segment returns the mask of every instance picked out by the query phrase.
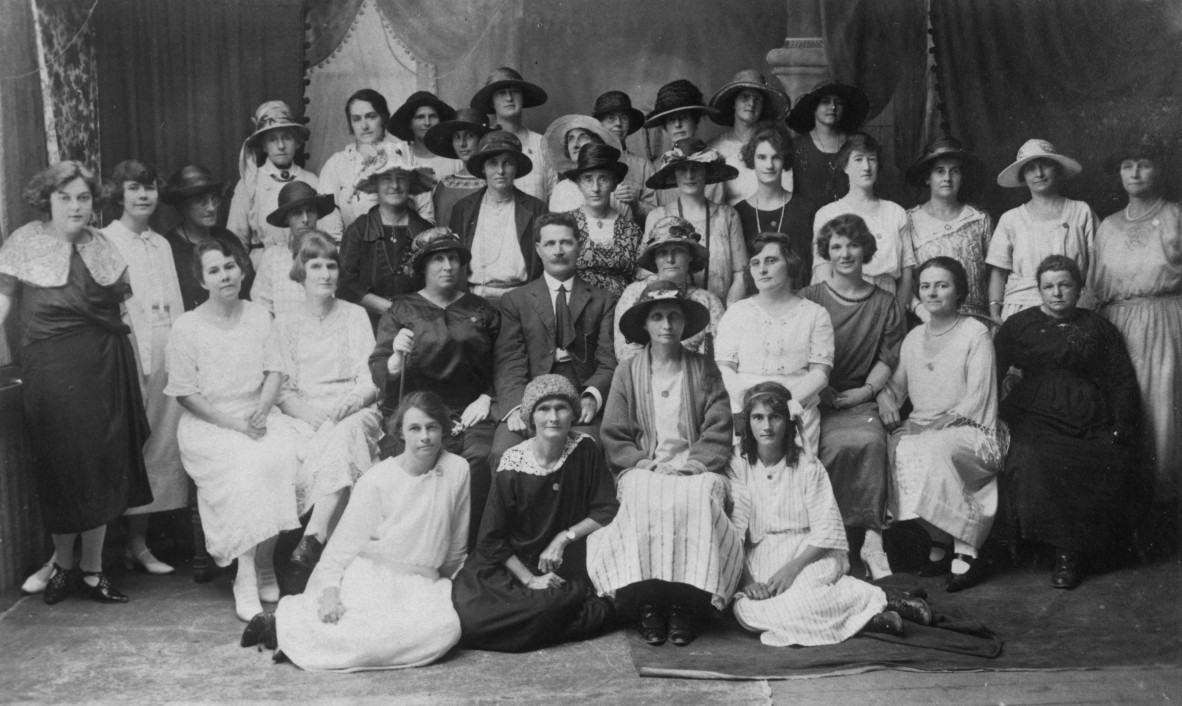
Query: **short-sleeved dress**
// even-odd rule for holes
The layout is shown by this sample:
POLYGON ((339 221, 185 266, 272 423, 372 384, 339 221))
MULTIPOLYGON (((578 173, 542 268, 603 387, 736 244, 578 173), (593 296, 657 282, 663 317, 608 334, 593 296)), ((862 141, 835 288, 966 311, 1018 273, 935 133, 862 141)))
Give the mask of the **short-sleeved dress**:
MULTIPOLYGON (((198 503, 207 550, 219 566, 226 566, 235 558, 279 532, 299 527, 296 501, 297 455, 301 438, 292 420, 273 406, 266 420, 267 433, 257 441, 235 430, 223 428, 203 420, 185 409, 177 433, 184 467, 197 485, 198 503)), ((284 366, 272 336, 272 316, 258 304, 242 301, 241 318, 229 329, 219 327, 202 308, 182 315, 174 325, 168 348, 168 384, 164 393, 176 397, 200 395, 221 412, 239 418, 251 414, 258 405, 266 372, 281 372, 284 366)))
POLYGON ((607 469, 602 451, 590 436, 572 431, 556 467, 547 470, 536 463, 529 439, 503 454, 483 519, 477 548, 453 584, 453 599, 462 624, 462 647, 518 653, 563 641, 587 639, 603 629, 608 614, 603 602, 596 600, 586 567, 586 544, 583 540, 567 545, 557 574, 567 581, 563 586, 538 590, 523 586, 503 564, 515 555, 535 576, 542 573, 538 566, 540 556, 556 536, 587 518, 608 526, 618 509, 613 478, 607 469))
POLYGON ((924 340, 929 337, 927 324, 911 331, 903 342, 900 365, 890 384, 901 404, 908 396, 914 405, 909 418, 890 435, 889 448, 894 489, 891 499, 891 514, 896 521, 921 518, 955 538, 979 549, 988 535, 998 508, 997 476, 1004 462, 1009 439, 997 422, 997 392, 994 347, 987 326, 973 318, 962 317, 954 328, 940 335, 949 337, 945 348, 931 353, 924 340))
POLYGON ((639 226, 630 218, 620 213, 614 218, 611 240, 601 240, 591 236, 586 215, 580 207, 568 212, 578 222, 578 235, 580 243, 580 251, 576 266, 579 276, 589 283, 606 290, 619 297, 636 278, 638 256, 643 234, 639 226))
MULTIPOLYGON (((717 327, 725 311, 725 306, 719 298, 708 290, 689 284, 686 293, 689 298, 706 307, 710 314, 710 324, 706 329, 682 341, 682 345, 689 351, 706 355, 713 351, 713 340, 717 333, 717 327)), ((652 276, 645 280, 627 285, 616 304, 615 311, 615 326, 614 347, 618 364, 634 356, 643 349, 643 345, 627 341, 619 326, 623 314, 638 301, 645 287, 657 278, 652 276)))
POLYGON ((784 316, 773 315, 763 308, 754 297, 734 303, 720 321, 715 346, 715 361, 737 364, 737 387, 730 389, 732 413, 742 410, 742 393, 756 383, 771 380, 785 385, 804 407, 801 429, 804 443, 815 453, 820 441, 820 417, 817 398, 801 399, 794 385, 808 373, 809 364, 834 365, 834 332, 830 317, 824 307, 806 299, 798 299, 784 316))
POLYGON ((1041 301, 1035 276, 1038 265, 1049 255, 1063 255, 1075 260, 1087 282, 1094 257, 1094 240, 1096 228, 1096 217, 1085 202, 1065 199, 1060 217, 1040 222, 1034 218, 1027 203, 1004 213, 999 220, 988 249, 986 261, 988 265, 1009 271, 1002 303, 1002 320, 1022 310, 1040 305, 1041 301))
POLYGON ((141 449, 149 435, 129 330, 120 318, 120 306, 130 293, 125 264, 115 247, 100 232, 91 230, 89 242, 71 244, 57 239, 37 220, 14 231, 0 249, 0 280, 16 282, 21 331, 20 356, 25 425, 42 518, 49 533, 70 534, 105 526, 131 507, 146 505, 153 499, 141 449))
MULTIPOLYGON (((283 363, 285 378, 279 401, 295 397, 330 412, 349 394, 363 399, 375 391, 368 365, 375 341, 365 309, 347 302, 337 301, 332 311, 323 319, 304 310, 279 317, 275 323, 276 340, 283 363)), ((320 499, 353 485, 375 462, 379 452, 377 443, 381 433, 381 416, 374 403, 334 423, 326 422, 316 429, 302 419, 290 418, 305 442, 299 453, 301 467, 297 489, 298 512, 301 516, 320 499)))
POLYGON ((953 258, 964 266, 968 281, 968 294, 960 309, 961 313, 989 322, 988 295, 988 278, 985 260, 993 230, 992 220, 988 214, 966 203, 955 218, 946 222, 930 216, 921 205, 907 211, 907 223, 903 237, 903 267, 916 267, 934 257, 945 256, 953 258))
POLYGON ((1003 324, 995 339, 998 371, 1002 375, 1012 365, 1023 373, 1002 404, 1002 415, 1009 424, 1012 439, 1001 484, 1006 536, 1036 539, 1067 551, 1084 552, 1101 547, 1113 549, 1112 541, 1130 527, 1128 496, 1140 413, 1136 377, 1118 329, 1098 314, 1079 308, 1066 319, 1054 319, 1036 307, 1015 314, 1003 324))
POLYGON ((1153 498, 1159 502, 1182 496, 1182 417, 1182 301, 1182 211, 1177 203, 1164 202, 1132 221, 1123 209, 1105 219, 1097 231, 1094 270, 1089 288, 1100 304, 1100 312, 1123 333, 1139 383, 1144 426, 1141 474, 1153 487, 1153 498))
MULTIPOLYGON (((865 280, 893 294, 897 291, 899 279, 902 275, 904 264, 904 235, 907 225, 907 213, 901 206, 888 200, 878 199, 867 207, 853 204, 847 195, 839 200, 820 207, 814 218, 814 249, 824 225, 837 216, 851 214, 861 217, 875 238, 877 249, 872 259, 863 266, 863 276, 865 280)), ((832 265, 826 260, 814 262, 814 282, 832 280, 832 265)))
POLYGON ((469 504, 467 466, 462 458, 444 451, 433 469, 417 477, 406 472, 392 457, 374 466, 355 486, 349 502, 302 594, 283 597, 275 611, 278 646, 296 665, 307 670, 361 671, 404 668, 428 665, 446 654, 460 639, 460 623, 451 601, 451 580, 465 559, 469 504), (322 622, 318 616, 319 599, 325 588, 337 587, 345 611, 336 624, 322 622))
MULTIPOLYGON (((701 237, 700 243, 708 250, 709 258, 705 271, 690 276, 694 284, 707 289, 725 303, 737 269, 743 269, 748 261, 748 256, 741 222, 735 209, 729 206, 707 201, 708 218, 704 220, 687 219, 701 237)), ((644 231, 646 235, 650 234, 656 223, 666 216, 675 215, 685 218, 679 198, 675 197, 672 202, 653 209, 647 217, 644 231)))
MULTIPOLYGON (((820 432, 818 458, 828 473, 845 525, 880 530, 885 527, 889 477, 887 458, 887 433, 880 417, 876 399, 843 409, 820 406, 820 432)), ((893 371, 898 364, 901 345, 906 332, 906 318, 902 307, 894 297, 877 287, 868 296, 856 301, 837 295, 826 282, 803 289, 799 295, 822 306, 830 314, 835 336, 835 350, 833 367, 829 377, 829 386, 838 393, 863 387, 872 368, 880 361, 893 371)))
POLYGON ((766 583, 777 572, 809 546, 825 550, 824 554, 804 568, 786 591, 768 599, 756 600, 739 591, 734 598, 734 614, 746 629, 759 633, 762 644, 773 646, 836 644, 858 633, 876 615, 886 609, 886 596, 882 589, 848 575, 848 548, 843 522, 824 467, 811 454, 803 453, 793 466, 782 460, 768 468, 758 461, 751 463, 736 453, 728 468, 736 507, 734 521, 745 538, 745 571, 754 582, 766 583))

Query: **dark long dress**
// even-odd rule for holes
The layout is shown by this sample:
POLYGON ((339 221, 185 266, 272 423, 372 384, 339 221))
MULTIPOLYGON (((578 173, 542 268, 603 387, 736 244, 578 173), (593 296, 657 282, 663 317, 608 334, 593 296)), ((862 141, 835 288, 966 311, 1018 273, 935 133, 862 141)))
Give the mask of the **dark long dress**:
POLYGON ((528 440, 507 451, 496 474, 476 549, 453 582, 453 602, 461 621, 461 647, 519 653, 563 641, 586 639, 602 630, 610 613, 605 603, 596 596, 586 568, 586 541, 570 542, 564 551, 562 564, 555 573, 566 580, 565 586, 536 590, 523 586, 503 564, 514 555, 535 575, 542 575, 538 567, 540 556, 555 536, 589 517, 604 526, 610 522, 618 510, 613 479, 606 466, 603 453, 588 435, 572 432, 556 469, 548 472, 537 466, 528 440))
POLYGON ((122 515, 128 508, 149 504, 153 499, 141 450, 149 434, 128 327, 120 319, 120 304, 131 291, 125 278, 105 287, 96 282, 76 249, 72 248, 66 285, 44 288, 21 280, 19 290, 22 337, 21 366, 25 420, 43 520, 51 534, 69 534, 101 527, 122 515))
MULTIPOLYGON (((818 456, 829 476, 845 526, 881 530, 885 527, 889 482, 886 430, 880 418, 877 401, 872 400, 843 410, 821 405, 821 426, 818 456)), ((856 301, 840 299, 826 283, 806 287, 799 295, 823 306, 830 315, 835 333, 835 362, 829 380, 834 391, 843 392, 862 387, 875 364, 881 361, 893 370, 898 365, 902 342, 906 332, 906 320, 904 310, 894 297, 876 286, 866 298, 856 301)))
MULTIPOLYGON (((444 309, 417 293, 394 296, 390 308, 380 317, 375 348, 369 362, 374 383, 384 394, 381 410, 387 418, 397 407, 402 393, 430 391, 438 395, 448 407, 454 424, 458 424, 464 410, 483 393, 495 398, 493 375, 493 351, 500 328, 500 314, 483 298, 467 292, 444 309), (402 328, 410 328, 414 334, 414 347, 400 379, 388 379, 387 366, 395 336, 402 328)), ((471 517, 468 546, 474 546, 492 479, 488 460, 495 424, 490 418, 463 430, 453 429, 453 435, 444 439, 444 449, 463 457, 470 463, 471 517)), ((382 457, 399 453, 403 447, 393 436, 387 436, 382 457)))
MULTIPOLYGON (((200 280, 193 273, 195 245, 189 242, 181 233, 178 226, 164 235, 171 248, 182 296, 185 311, 190 311, 208 299, 210 293, 201 286, 200 280)), ((215 227, 210 230, 210 237, 238 253, 242 262, 246 264, 240 298, 247 299, 255 274, 246 250, 241 241, 231 232, 223 228, 215 227)))
MULTIPOLYGON (((801 277, 793 284, 793 289, 799 289, 809 284, 811 280, 813 260, 813 222, 817 207, 812 201, 794 193, 783 209, 757 210, 747 200, 737 203, 734 207, 739 216, 749 256, 756 256, 752 246, 755 239, 761 232, 778 232, 788 236, 791 249, 802 261, 801 277)), ((748 294, 756 292, 749 270, 744 268, 748 294)))
POLYGON ((848 177, 836 167, 836 153, 832 154, 825 153, 818 149, 809 134, 800 135, 794 142, 793 163, 793 193, 798 196, 802 196, 814 202, 818 208, 841 198, 848 190, 848 177))
POLYGON ((1022 377, 1001 405, 1002 416, 1010 425, 1012 441, 1001 483, 1001 531, 1006 539, 1029 538, 1072 552, 1096 551, 1123 529, 1128 520, 1127 499, 1139 421, 1138 390, 1134 370, 1119 331, 1103 317, 1081 308, 1065 319, 1054 319, 1035 307, 1013 315, 1003 324, 995 340, 998 371, 1003 375, 1010 365, 1021 369, 1022 377))

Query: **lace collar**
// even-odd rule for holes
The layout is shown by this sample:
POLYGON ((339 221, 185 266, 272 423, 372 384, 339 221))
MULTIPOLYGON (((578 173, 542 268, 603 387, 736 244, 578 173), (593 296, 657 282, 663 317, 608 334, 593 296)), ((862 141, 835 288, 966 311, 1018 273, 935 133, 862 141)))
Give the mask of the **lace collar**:
POLYGON ((126 269, 126 263, 116 248, 106 236, 91 227, 87 229, 91 237, 89 242, 72 244, 53 236, 41 221, 33 221, 15 231, 0 249, 0 273, 39 287, 60 287, 67 283, 70 265, 71 250, 76 248, 88 270, 99 285, 109 287, 120 279, 126 269))
POLYGON ((497 472, 512 471, 537 476, 547 476, 561 469, 569 456, 583 439, 590 437, 583 433, 571 431, 561 455, 553 468, 547 469, 540 466, 537 462, 531 448, 532 440, 527 440, 513 447, 505 452, 498 467, 497 472))

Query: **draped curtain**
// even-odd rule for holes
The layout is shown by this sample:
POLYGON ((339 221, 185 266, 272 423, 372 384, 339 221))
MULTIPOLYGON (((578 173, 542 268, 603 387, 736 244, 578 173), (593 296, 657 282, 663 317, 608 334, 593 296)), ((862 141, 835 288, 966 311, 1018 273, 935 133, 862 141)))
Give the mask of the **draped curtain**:
POLYGON ((1131 129, 1149 129, 1164 137, 1176 137, 1182 110, 1182 6, 1175 0, 994 0, 945 0, 933 2, 932 23, 952 133, 970 143, 989 168, 986 204, 994 213, 1018 205, 1030 197, 1025 189, 1002 189, 994 185, 995 174, 1014 160, 1019 147, 1027 138, 1044 138, 1083 164, 1085 172, 1066 183, 1069 196, 1089 202, 1102 217, 1122 206, 1125 197, 1117 175, 1104 173, 1102 162, 1131 129))
MULTIPOLYGON (((239 146, 252 129, 251 119, 257 106, 270 99, 284 99, 298 115, 302 113, 304 20, 301 0, 102 0, 95 13, 100 120, 104 168, 108 171, 118 162, 131 156, 153 163, 163 175, 195 161, 211 169, 218 178, 232 184, 238 177, 239 146)), ((176 215, 164 204, 158 211, 156 228, 167 229, 176 223, 176 215)))
POLYGON ((99 2, 78 2, 71 0, 34 0, 33 4, 46 128, 47 155, 50 162, 73 158, 96 168, 100 167, 95 46, 95 31, 91 16, 99 2))

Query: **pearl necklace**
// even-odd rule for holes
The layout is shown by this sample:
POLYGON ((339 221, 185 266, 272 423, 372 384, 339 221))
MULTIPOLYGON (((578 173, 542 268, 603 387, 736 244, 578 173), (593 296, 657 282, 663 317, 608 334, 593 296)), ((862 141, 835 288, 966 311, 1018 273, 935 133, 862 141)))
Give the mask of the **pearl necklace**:
POLYGON ((1130 202, 1125 209, 1125 216, 1127 220, 1135 222, 1146 218, 1154 212, 1161 204, 1164 198, 1159 196, 1156 202, 1140 216, 1134 217, 1132 216, 1130 211, 1132 203, 1130 202))
POLYGON ((953 324, 943 331, 938 333, 935 332, 930 323, 928 325, 926 329, 927 336, 936 337, 944 336, 958 325, 962 317, 958 313, 956 319, 953 324))

